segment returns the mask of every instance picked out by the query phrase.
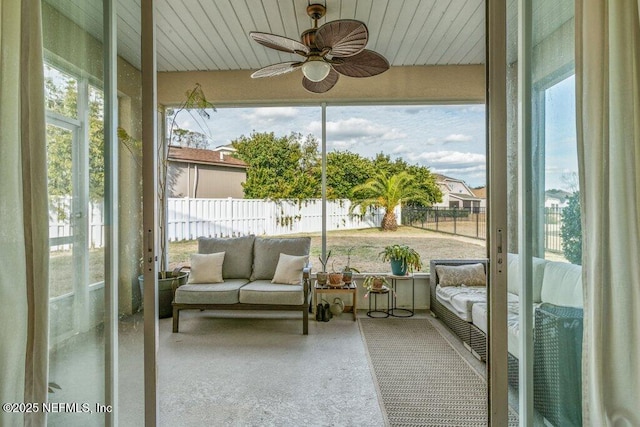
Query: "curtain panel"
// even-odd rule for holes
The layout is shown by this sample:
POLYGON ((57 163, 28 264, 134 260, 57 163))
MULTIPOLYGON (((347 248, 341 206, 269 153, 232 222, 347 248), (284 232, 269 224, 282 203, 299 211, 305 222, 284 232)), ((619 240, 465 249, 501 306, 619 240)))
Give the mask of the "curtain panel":
POLYGON ((640 27, 639 0, 576 0, 576 80, 578 147, 583 227, 584 342, 583 347, 583 425, 596 426, 640 426, 638 399, 640 395, 640 142, 640 27))
MULTIPOLYGON (((48 329, 48 216, 42 37, 41 32, 41 5, 39 0, 1 0, 0 5, 0 240, 0 258, 4 266, 0 270, 0 398, 3 403, 35 402, 40 403, 47 401, 48 329)), ((0 425, 45 425, 46 418, 42 411, 27 414, 1 411, 0 425)))

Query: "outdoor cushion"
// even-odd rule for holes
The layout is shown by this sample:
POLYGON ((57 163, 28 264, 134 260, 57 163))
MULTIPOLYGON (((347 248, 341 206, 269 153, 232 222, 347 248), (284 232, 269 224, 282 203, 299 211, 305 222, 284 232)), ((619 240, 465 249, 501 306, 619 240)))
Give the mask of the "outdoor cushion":
POLYGON ((281 305, 301 305, 304 301, 303 285, 274 284, 267 280, 259 280, 251 282, 240 289, 239 302, 245 304, 258 304, 281 305))
POLYGON ((176 290, 175 297, 175 302, 182 304, 235 304, 239 302, 239 289, 248 282, 246 279, 231 279, 222 283, 210 284, 188 284, 181 286, 176 290))
POLYGON ((226 252, 222 268, 222 275, 223 279, 247 279, 251 276, 253 255, 253 248, 255 237, 254 235, 232 238, 208 238, 202 237, 198 238, 198 253, 205 254, 220 252, 226 252))
POLYGON ((447 286, 443 287, 437 285, 436 290, 436 295, 441 299, 446 301, 455 309, 455 313, 464 320, 471 321, 472 317, 471 310, 475 303, 486 302, 486 287, 447 286))
POLYGON ((274 276, 279 259, 281 253, 297 256, 308 255, 311 241, 310 237, 288 238, 270 238, 256 237, 254 245, 253 270, 251 276, 251 280, 272 280, 274 276))
POLYGON ((223 282, 222 271, 222 267, 225 256, 225 252, 218 252, 220 253, 204 254, 190 254, 190 272, 188 280, 188 283, 219 283, 223 282))
POLYGON ((480 302, 482 303, 477 303, 473 305, 472 310, 472 323, 483 332, 487 334, 488 329, 487 306, 487 302, 480 302))
POLYGON ((436 272, 439 279, 438 283, 441 287, 462 285, 471 286, 486 286, 486 275, 484 265, 480 263, 476 264, 470 264, 454 266, 440 265, 436 266, 436 272))
POLYGON ((563 262, 548 262, 545 267, 541 296, 542 301, 560 306, 579 307, 583 307, 582 280, 582 267, 577 265, 563 262))
POLYGON ((271 282, 275 283, 297 285, 301 284, 302 280, 302 273, 303 269, 308 262, 308 256, 294 256, 282 253, 281 252, 274 276, 271 282))
MULTIPOLYGON (((521 281, 520 262, 520 256, 517 254, 508 253, 508 260, 507 276, 508 284, 508 292, 517 295, 519 295, 521 281)), ((541 292, 545 266, 549 261, 539 258, 532 258, 533 274, 532 280, 533 284, 533 302, 541 302, 541 292)))

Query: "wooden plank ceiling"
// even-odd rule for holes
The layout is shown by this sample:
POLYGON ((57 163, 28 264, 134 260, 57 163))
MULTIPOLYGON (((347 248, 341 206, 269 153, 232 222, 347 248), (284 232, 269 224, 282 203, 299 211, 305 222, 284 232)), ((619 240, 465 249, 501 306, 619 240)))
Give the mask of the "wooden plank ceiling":
MULTIPOLYGON (((252 41, 247 34, 251 31, 269 32, 298 40, 302 32, 313 25, 306 13, 307 0, 157 0, 157 53, 158 71, 252 70, 279 62, 293 60, 299 57, 265 48, 252 41)), ((368 26, 370 35, 367 47, 385 56, 393 66, 483 64, 485 57, 485 38, 484 0, 311 0, 327 4, 327 15, 319 23, 342 19, 354 19, 362 21, 368 26)), ((140 0, 117 0, 119 54, 136 67, 140 67, 140 0)), ((102 31, 101 0, 44 0, 99 39, 102 31)), ((548 35, 566 21, 566 6, 559 13, 547 14, 536 21, 548 35)), ((570 4, 570 1, 540 0, 537 5, 542 8, 542 3, 570 4)))

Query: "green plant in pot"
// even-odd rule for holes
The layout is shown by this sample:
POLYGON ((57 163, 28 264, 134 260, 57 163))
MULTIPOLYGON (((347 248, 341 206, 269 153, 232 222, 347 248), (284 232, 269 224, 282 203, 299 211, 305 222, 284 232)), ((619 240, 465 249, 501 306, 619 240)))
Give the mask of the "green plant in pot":
POLYGON ((328 280, 328 273, 326 268, 327 266, 328 261, 331 255, 331 251, 329 251, 326 255, 326 257, 319 256, 319 260, 322 266, 322 271, 316 273, 316 278, 319 285, 326 285, 326 284, 328 280))
POLYGON ((354 248, 349 248, 347 252, 347 262, 342 272, 342 281, 346 284, 350 284, 352 281, 353 276, 353 272, 360 273, 360 271, 354 267, 350 267, 350 256, 353 249, 354 248))
POLYGON ((335 270, 335 259, 332 265, 332 272, 328 274, 329 281, 329 285, 335 287, 342 286, 342 272, 339 272, 335 270))
POLYGON ((389 286, 389 283, 386 277, 382 275, 367 275, 364 279, 362 285, 367 291, 367 295, 371 292, 377 292, 385 286, 389 286))
POLYGON ((406 245, 402 245, 394 244, 395 245, 386 246, 384 250, 379 254, 383 261, 389 261, 391 265, 392 274, 398 276, 404 276, 413 271, 418 271, 422 268, 422 264, 420 254, 413 249, 406 245))

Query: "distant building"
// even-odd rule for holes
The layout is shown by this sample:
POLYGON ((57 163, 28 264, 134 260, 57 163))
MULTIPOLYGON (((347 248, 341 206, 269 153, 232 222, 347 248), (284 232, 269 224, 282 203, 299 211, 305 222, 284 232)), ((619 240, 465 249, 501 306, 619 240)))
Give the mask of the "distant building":
POLYGON ((442 202, 432 205, 436 207, 466 209, 477 212, 481 206, 482 199, 476 196, 463 180, 458 179, 438 174, 433 174, 442 193, 442 202))
POLYGON ((236 150, 228 146, 219 147, 214 150, 200 149, 176 146, 170 146, 168 160, 169 160, 168 171, 169 197, 210 198, 244 198, 244 192, 241 184, 246 181, 247 164, 231 155, 236 150))

